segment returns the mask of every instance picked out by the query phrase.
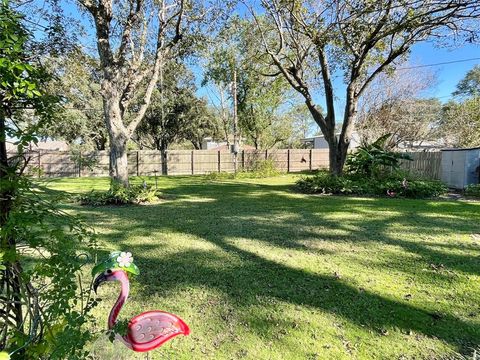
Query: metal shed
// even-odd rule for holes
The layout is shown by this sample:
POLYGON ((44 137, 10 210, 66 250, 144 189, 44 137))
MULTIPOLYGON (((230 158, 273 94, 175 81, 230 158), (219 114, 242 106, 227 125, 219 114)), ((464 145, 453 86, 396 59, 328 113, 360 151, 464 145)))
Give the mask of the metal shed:
POLYGON ((476 184, 480 183, 480 147, 476 148, 458 149, 446 149, 442 150, 442 159, 441 163, 442 167, 442 181, 452 188, 461 189, 465 188, 468 184, 476 184))

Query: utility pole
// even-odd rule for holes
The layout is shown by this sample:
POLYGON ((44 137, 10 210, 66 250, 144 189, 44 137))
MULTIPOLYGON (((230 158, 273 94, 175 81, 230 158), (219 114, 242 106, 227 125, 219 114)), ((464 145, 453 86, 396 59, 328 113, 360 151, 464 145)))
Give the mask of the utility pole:
MULTIPOLYGON (((161 115, 161 120, 162 128, 164 125, 165 118, 164 107, 164 86, 163 82, 164 80, 163 76, 164 64, 163 62, 162 65, 160 69, 160 93, 161 115)), ((163 144, 161 144, 161 164, 162 168, 161 171, 162 175, 167 175, 168 171, 167 156, 166 149, 163 148, 163 144)))
POLYGON ((233 158, 234 164, 234 171, 236 174, 237 170, 237 157, 239 149, 238 128, 237 105, 237 73, 236 68, 234 68, 233 77, 232 91, 233 93, 233 123, 234 141, 233 148, 234 160, 233 158))

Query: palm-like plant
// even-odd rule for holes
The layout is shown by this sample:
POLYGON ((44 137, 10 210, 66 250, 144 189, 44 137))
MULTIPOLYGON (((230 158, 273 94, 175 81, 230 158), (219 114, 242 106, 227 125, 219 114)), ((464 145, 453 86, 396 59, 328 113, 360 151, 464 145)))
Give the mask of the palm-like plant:
POLYGON ((390 172, 399 170, 400 165, 400 159, 413 160, 408 154, 404 153, 394 152, 386 149, 385 144, 392 134, 387 134, 382 136, 374 142, 370 144, 361 146, 353 153, 348 156, 346 162, 347 171, 352 174, 378 178, 386 171, 390 172))

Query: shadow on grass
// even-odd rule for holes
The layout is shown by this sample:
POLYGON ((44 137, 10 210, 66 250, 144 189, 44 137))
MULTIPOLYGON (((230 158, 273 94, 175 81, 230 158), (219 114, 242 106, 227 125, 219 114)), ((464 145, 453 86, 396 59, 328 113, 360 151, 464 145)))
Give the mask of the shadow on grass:
MULTIPOLYGON (((408 253, 414 254, 427 264, 443 264, 450 269, 480 276, 480 264, 478 256, 446 252, 431 247, 436 247, 464 251, 470 249, 460 243, 456 246, 409 240, 389 231, 393 223, 408 235, 417 234, 423 237, 447 233, 454 229, 460 234, 480 232, 478 206, 451 202, 436 203, 427 201, 384 199, 364 199, 329 197, 305 197, 290 193, 290 187, 282 185, 275 186, 234 183, 197 184, 187 183, 169 189, 168 193, 176 195, 177 200, 155 205, 121 208, 107 207, 99 209, 88 209, 96 224, 107 228, 112 220, 117 222, 115 230, 101 236, 116 248, 127 248, 135 254, 137 264, 153 274, 162 274, 160 278, 146 275, 137 279, 144 285, 141 290, 145 296, 152 295, 160 289, 166 292, 188 285, 209 287, 222 291, 239 309, 258 304, 258 296, 272 297, 293 304, 313 307, 342 317, 360 326, 368 327, 378 332, 385 328, 394 327, 406 332, 411 331, 438 338, 457 347, 461 351, 480 345, 480 328, 477 324, 460 319, 450 314, 433 313, 429 310, 393 300, 368 291, 362 291, 334 276, 315 274, 270 260, 237 246, 232 239, 239 238, 280 248, 310 251, 304 242, 359 243, 377 243, 399 247, 408 253), (218 270, 208 264, 225 261, 217 252, 191 249, 153 259, 149 255, 149 251, 160 245, 135 243, 125 240, 125 233, 148 237, 153 232, 167 232, 191 234, 240 259, 218 270), (354 220, 345 221, 333 215, 350 213, 354 220), (189 201, 190 198, 200 198, 206 201, 189 201), (438 212, 449 216, 430 216, 438 212), (319 229, 325 232, 319 235, 319 229)), ((258 333, 273 324, 256 322, 258 333)), ((336 256, 327 251, 324 256, 336 256)))

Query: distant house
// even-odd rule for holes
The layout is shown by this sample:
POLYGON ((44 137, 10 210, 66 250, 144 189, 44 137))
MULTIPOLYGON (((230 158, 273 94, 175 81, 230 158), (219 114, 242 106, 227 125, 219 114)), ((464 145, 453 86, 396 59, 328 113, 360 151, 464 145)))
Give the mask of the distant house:
MULTIPOLYGON (((308 137, 310 138, 305 138, 301 140, 306 146, 306 147, 316 149, 329 149, 328 144, 326 140, 325 139, 324 135, 317 135, 319 136, 308 137)), ((354 131, 350 140, 350 149, 354 149, 360 146, 360 137, 358 133, 354 131)), ((335 135, 340 136, 340 132, 335 135)))
POLYGON ((410 151, 415 152, 430 152, 439 151, 448 147, 448 144, 444 140, 440 139, 441 140, 431 140, 402 142, 398 144, 398 150, 408 152, 410 151))
MULTIPOLYGON (((202 144, 202 150, 209 150, 226 151, 230 151, 230 150, 227 145, 227 141, 214 141, 212 137, 207 137, 203 139, 202 144)), ((240 142, 240 149, 248 150, 252 149, 256 149, 252 146, 248 145, 244 144, 244 143, 246 139, 241 137, 240 142)), ((229 139, 230 147, 233 146, 233 142, 234 142, 233 136, 230 136, 229 139)))

